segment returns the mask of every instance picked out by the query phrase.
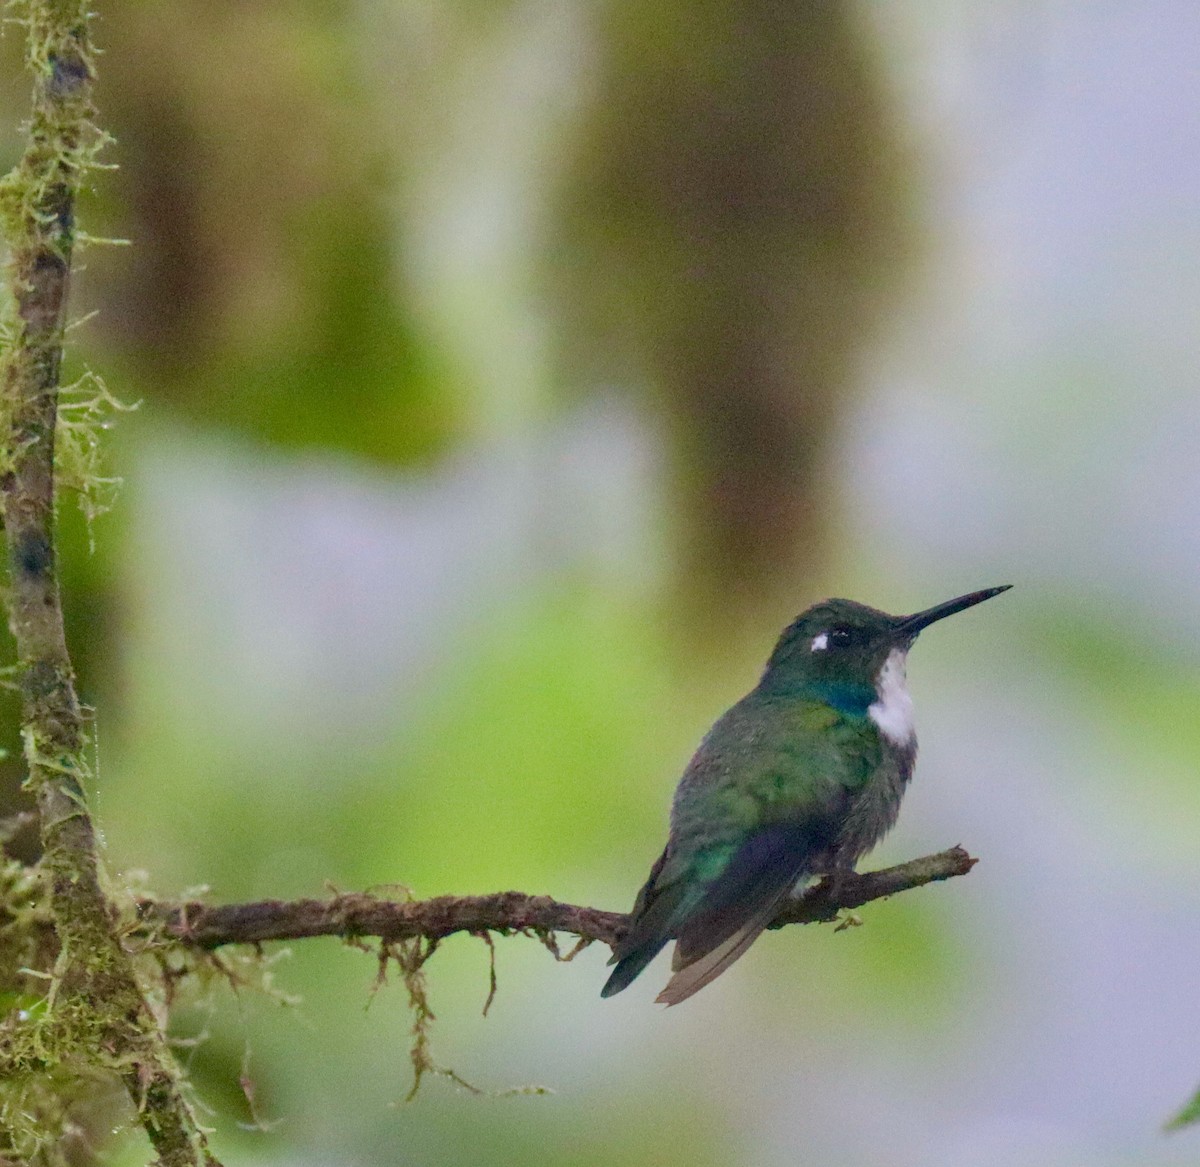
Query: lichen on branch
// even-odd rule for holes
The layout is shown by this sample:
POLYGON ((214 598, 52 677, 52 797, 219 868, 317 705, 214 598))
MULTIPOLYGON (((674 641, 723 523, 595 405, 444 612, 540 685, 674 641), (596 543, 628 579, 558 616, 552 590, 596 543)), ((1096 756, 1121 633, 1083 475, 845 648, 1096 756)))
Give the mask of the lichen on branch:
MULTIPOLYGON (((55 549, 56 453, 63 344, 73 255, 77 241, 75 206, 81 184, 105 139, 93 123, 94 51, 90 41, 88 0, 21 0, 9 9, 26 34, 26 64, 34 80, 23 156, 0 184, 0 224, 7 247, 5 308, 0 355, 0 500, 7 543, 9 585, 5 598, 17 656, 16 676, 22 699, 22 735, 30 789, 39 810, 43 851, 40 867, 52 913, 57 952, 42 1010, 17 1010, 17 1021, 0 1032, 6 1087, 32 1098, 38 1081, 51 1083, 44 1097, 66 1096, 70 1080, 106 1071, 121 1078, 163 1167, 211 1167, 215 1163, 181 1089, 178 1073, 116 927, 116 915, 102 887, 97 841, 85 799, 87 734, 64 633, 55 549)), ((0 1137, 15 1150, 31 1131, 15 1132, 11 1125, 0 1137)), ((22 1111, 5 1104, 0 1116, 22 1111)))

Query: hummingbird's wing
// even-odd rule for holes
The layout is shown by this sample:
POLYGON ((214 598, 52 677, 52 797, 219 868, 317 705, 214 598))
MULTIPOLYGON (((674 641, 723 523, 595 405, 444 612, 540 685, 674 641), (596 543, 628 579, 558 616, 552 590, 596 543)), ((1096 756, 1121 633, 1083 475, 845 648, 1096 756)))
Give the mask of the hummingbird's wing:
POLYGON ((782 902, 808 870, 816 843, 805 824, 777 823, 756 832, 742 844, 717 881, 707 888, 702 907, 687 918, 677 930, 677 942, 672 964, 675 973, 656 1001, 670 1005, 678 1003, 700 990, 738 959, 775 917, 782 902))
POLYGON ((736 960, 773 919, 782 901, 809 869, 813 854, 827 842, 821 823, 775 823, 752 834, 737 847, 714 882, 704 882, 683 878, 676 872, 670 843, 656 862, 633 907, 629 932, 614 950, 610 963, 617 965, 601 992, 608 997, 626 988, 673 937, 678 940, 673 961, 674 977, 657 1000, 673 1005, 700 989, 736 960))

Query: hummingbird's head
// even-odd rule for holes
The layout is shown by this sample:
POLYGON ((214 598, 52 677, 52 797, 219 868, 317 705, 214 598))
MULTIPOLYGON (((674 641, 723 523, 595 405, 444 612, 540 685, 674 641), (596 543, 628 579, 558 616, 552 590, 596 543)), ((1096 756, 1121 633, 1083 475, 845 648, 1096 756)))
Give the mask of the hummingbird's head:
POLYGON ((909 616, 894 616, 848 599, 830 599, 810 607, 785 629, 775 647, 764 674, 764 682, 778 681, 786 685, 805 684, 838 688, 875 688, 885 665, 899 653, 899 665, 919 632, 930 624, 1000 594, 1012 585, 1003 585, 964 595, 909 616))

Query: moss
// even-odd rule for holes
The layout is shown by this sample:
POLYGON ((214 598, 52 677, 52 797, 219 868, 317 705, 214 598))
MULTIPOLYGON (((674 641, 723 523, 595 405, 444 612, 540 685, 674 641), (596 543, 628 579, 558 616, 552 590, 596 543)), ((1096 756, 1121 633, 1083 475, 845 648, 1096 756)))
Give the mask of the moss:
POLYGON ((9 12, 26 29, 26 63, 35 80, 26 147, 18 164, 0 183, 0 219, 9 247, 0 385, 3 390, 0 466, 11 583, 5 598, 18 654, 28 781, 41 813, 43 860, 36 876, 7 870, 0 992, 10 996, 3 1032, 0 1110, 9 1151, 22 1161, 52 1163, 64 1144, 73 1099, 98 1079, 122 1081, 163 1167, 213 1163, 132 960, 121 943, 117 912, 101 886, 97 842, 84 799, 87 738, 65 642, 54 552, 55 469, 94 511, 106 483, 98 469, 100 419, 117 404, 97 378, 88 375, 67 390, 59 413, 61 363, 71 258, 77 239, 74 212, 77 189, 108 140, 92 124, 91 89, 94 73, 86 0, 15 0, 9 12))
POLYGON ((0 868, 0 1068, 0 1155, 33 1164, 65 1164, 76 1102, 94 1090, 97 1069, 86 1065, 75 1051, 92 1022, 77 1002, 52 1001, 56 985, 54 969, 60 956, 44 873, 10 860, 0 868))
POLYGON ((102 436, 115 415, 137 408, 123 403, 111 394, 100 376, 90 370, 61 390, 58 410, 55 466, 59 487, 74 492, 87 525, 90 550, 95 551, 93 521, 109 510, 121 479, 103 474, 102 436))
POLYGON ((70 1149, 82 1136, 81 1116, 94 1108, 97 1095, 114 1094, 105 1106, 105 1125, 110 1128, 120 1086, 124 1082, 134 1101, 124 1107, 126 1122, 138 1121, 178 1147, 194 1141, 193 1156, 171 1162, 210 1163, 197 1127, 194 1135, 183 1129, 178 1107, 188 1088, 172 1061, 160 1058, 154 1074, 146 1073, 156 1043, 147 1034, 146 1004, 156 1017, 164 1016, 184 980, 200 991, 219 980, 240 988, 256 986, 285 999, 270 983, 270 960, 250 951, 231 958, 196 952, 147 928, 138 916, 133 892, 122 889, 108 899, 114 913, 97 920, 84 895, 74 902, 70 945, 61 946, 51 899, 78 892, 58 886, 52 864, 36 869, 8 860, 0 865, 0 1158, 47 1167, 73 1162, 70 1149), (137 978, 129 982, 127 952, 136 964, 137 978), (112 937, 124 937, 124 945, 113 947, 112 937))

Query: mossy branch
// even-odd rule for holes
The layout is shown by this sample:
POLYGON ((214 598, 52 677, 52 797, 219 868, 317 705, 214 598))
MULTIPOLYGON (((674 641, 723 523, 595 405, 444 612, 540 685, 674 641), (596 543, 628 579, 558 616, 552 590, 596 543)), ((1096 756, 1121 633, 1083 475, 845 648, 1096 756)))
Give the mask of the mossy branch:
POLYGON ((26 62, 34 81, 26 148, 16 167, 0 183, 0 218, 8 250, 6 273, 9 292, 0 365, 0 500, 6 532, 10 583, 6 598, 17 653, 28 786, 39 805, 44 856, 42 860, 59 947, 45 1021, 29 1030, 6 1034, 6 1061, 30 1074, 90 1066, 120 1075, 163 1166, 215 1165, 180 1086, 179 1076, 129 958, 114 929, 115 915, 101 885, 97 843, 84 795, 87 735, 64 634, 54 541, 56 437, 64 329, 76 232, 75 205, 81 183, 104 139, 93 123, 94 61, 87 0, 23 0, 10 6, 26 32, 26 62))
MULTIPOLYGON (((317 936, 378 937, 387 944, 419 938, 434 942, 458 931, 472 934, 525 932, 543 936, 559 932, 575 935, 584 943, 599 942, 612 946, 623 937, 629 922, 625 914, 565 903, 520 892, 505 892, 476 896, 443 896, 421 901, 396 901, 364 893, 340 894, 324 900, 266 901, 228 905, 176 904, 142 901, 142 918, 163 923, 168 933, 194 946, 210 950, 230 944, 302 939, 317 936)), ((836 883, 826 878, 784 908, 771 927, 836 920, 840 911, 851 910, 871 901, 967 873, 977 862, 963 848, 955 848, 875 872, 843 875, 836 883)))

